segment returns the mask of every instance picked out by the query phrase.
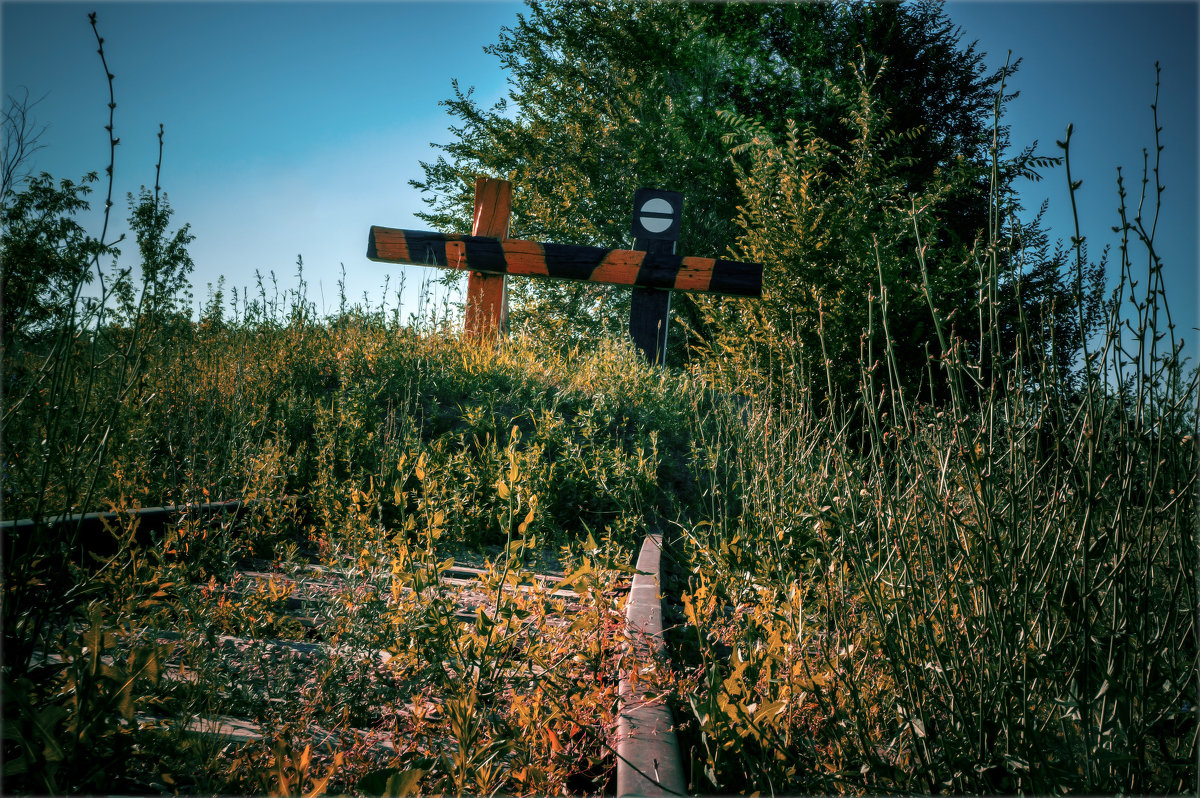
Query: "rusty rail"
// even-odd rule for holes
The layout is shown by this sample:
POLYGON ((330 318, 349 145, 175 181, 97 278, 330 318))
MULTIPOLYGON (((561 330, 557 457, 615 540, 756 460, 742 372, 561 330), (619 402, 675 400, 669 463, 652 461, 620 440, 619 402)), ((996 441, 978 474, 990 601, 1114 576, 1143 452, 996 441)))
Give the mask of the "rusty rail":
POLYGON ((626 608, 626 630, 630 647, 629 668, 622 672, 619 684, 619 712, 617 742, 617 797, 686 795, 686 781, 670 709, 662 697, 647 695, 646 680, 638 676, 651 672, 656 662, 662 660, 665 646, 662 621, 661 570, 662 535, 650 534, 644 541, 636 565, 639 572, 634 578, 626 608))
POLYGON ((79 536, 75 543, 87 550, 112 554, 113 537, 105 531, 120 522, 137 519, 138 523, 139 542, 146 542, 147 533, 157 530, 185 515, 208 517, 225 515, 237 518, 255 507, 272 503, 296 504, 295 496, 287 496, 276 499, 242 499, 214 502, 190 503, 124 510, 68 514, 0 521, 0 535, 4 540, 4 549, 7 556, 15 556, 16 542, 22 535, 37 531, 50 532, 73 527, 79 536))

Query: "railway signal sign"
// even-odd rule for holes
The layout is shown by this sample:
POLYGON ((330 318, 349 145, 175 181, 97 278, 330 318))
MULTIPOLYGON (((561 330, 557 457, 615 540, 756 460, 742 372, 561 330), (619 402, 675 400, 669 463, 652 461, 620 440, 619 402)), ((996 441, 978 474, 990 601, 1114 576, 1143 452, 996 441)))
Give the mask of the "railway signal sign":
POLYGON ((494 337, 502 328, 505 315, 504 277, 510 275, 576 280, 633 287, 630 328, 634 341, 651 362, 664 362, 670 292, 674 290, 756 298, 761 296, 762 264, 674 254, 681 223, 683 196, 677 192, 642 189, 636 193, 633 224, 636 248, 629 250, 549 243, 506 238, 512 189, 508 182, 481 178, 477 181, 473 236, 371 226, 366 257, 372 260, 466 270, 472 272, 468 288, 467 331, 485 338, 494 337))
MULTIPOLYGON (((641 188, 635 194, 631 230, 635 238, 634 249, 662 255, 674 255, 681 228, 683 196, 678 192, 641 188)), ((631 337, 650 362, 665 363, 670 311, 671 291, 638 286, 632 290, 629 327, 631 337)))
POLYGON ((683 195, 677 192, 642 188, 635 192, 633 221, 631 231, 635 239, 651 239, 677 241, 679 237, 682 219, 683 195))

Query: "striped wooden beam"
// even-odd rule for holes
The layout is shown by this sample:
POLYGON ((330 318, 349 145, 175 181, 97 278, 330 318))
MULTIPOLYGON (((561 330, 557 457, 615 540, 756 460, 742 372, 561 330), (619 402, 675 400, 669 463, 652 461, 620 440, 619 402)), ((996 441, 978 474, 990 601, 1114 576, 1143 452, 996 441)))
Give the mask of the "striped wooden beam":
POLYGON ((371 226, 366 256, 373 261, 434 266, 496 274, 524 275, 661 289, 759 298, 762 290, 762 264, 727 260, 585 246, 558 244, 480 236, 454 235, 371 226))

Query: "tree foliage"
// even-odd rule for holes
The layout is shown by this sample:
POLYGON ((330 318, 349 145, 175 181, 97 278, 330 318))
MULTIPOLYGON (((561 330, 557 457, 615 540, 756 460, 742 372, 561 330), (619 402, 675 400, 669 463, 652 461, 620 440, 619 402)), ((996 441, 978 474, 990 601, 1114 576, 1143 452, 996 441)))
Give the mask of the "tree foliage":
MULTIPOLYGON (((0 255, 3 259, 0 288, 3 299, 3 332, 5 340, 33 336, 58 329, 83 299, 83 290, 100 270, 99 258, 120 255, 116 247, 92 237, 78 219, 90 207, 87 197, 98 175, 92 172, 80 181, 58 180, 45 173, 28 179, 21 190, 10 192, 0 209, 0 255)), ((103 290, 115 300, 116 320, 131 325, 136 318, 153 318, 157 324, 170 316, 190 313, 189 275, 194 267, 186 246, 194 239, 187 224, 172 232, 168 229, 173 212, 166 198, 143 187, 136 198, 129 194, 129 224, 140 254, 141 283, 136 288, 129 268, 117 272, 103 290)))
POLYGON ((1028 150, 1002 162, 998 156, 1002 132, 996 123, 997 156, 988 172, 962 158, 934 171, 917 192, 904 175, 913 160, 906 147, 917 134, 896 128, 890 111, 879 98, 878 85, 887 67, 871 75, 866 57, 857 64, 858 89, 840 126, 829 138, 789 121, 785 135, 777 139, 760 123, 727 114, 738 185, 743 198, 736 221, 740 231, 733 253, 766 264, 762 302, 707 301, 700 304, 711 336, 701 344, 735 370, 748 367, 785 376, 806 368, 819 393, 851 392, 884 363, 891 363, 890 387, 917 392, 922 400, 939 400, 930 369, 941 358, 965 356, 992 374, 1019 364, 1029 374, 1045 367, 1055 370, 1055 379, 1069 380, 1079 346, 1101 320, 1103 266, 1087 266, 1077 285, 1060 246, 1051 253, 1040 214, 1023 226, 1013 181, 1053 162, 1028 150), (986 226, 972 242, 953 238, 958 199, 974 192, 986 226), (993 196, 978 196, 975 185, 984 178, 993 196))
MULTIPOLYGON (((741 231, 734 249, 740 257, 765 263, 763 300, 756 303, 713 302, 706 305, 714 352, 737 353, 736 364, 790 374, 797 366, 816 367, 818 381, 828 390, 853 386, 860 376, 860 361, 873 362, 888 345, 899 351, 899 360, 911 362, 926 340, 928 311, 919 282, 904 254, 914 236, 912 215, 922 218, 938 213, 948 193, 971 174, 946 176, 920 195, 909 193, 899 171, 905 159, 893 153, 907 136, 886 129, 887 115, 879 107, 868 78, 861 74, 856 108, 844 121, 838 137, 849 139, 844 147, 817 134, 811 125, 802 130, 790 121, 780 142, 761 125, 745 118, 731 117, 728 140, 739 159, 736 169, 743 200, 736 222, 741 231), (879 311, 886 297, 887 321, 879 311)), ((953 301, 968 291, 961 268, 938 268, 934 276, 938 301, 953 301)))
POLYGON ((195 266, 186 248, 194 238, 190 231, 190 225, 186 224, 172 233, 169 228, 173 213, 166 196, 142 187, 136 199, 132 194, 127 195, 130 208, 129 224, 139 250, 141 262, 141 292, 136 298, 130 281, 120 282, 116 288, 118 309, 127 320, 139 316, 138 302, 143 315, 164 319, 173 315, 187 316, 190 312, 191 295, 189 277, 195 266))
POLYGON ((48 173, 29 178, 22 191, 6 194, 0 214, 3 229, 0 233, 0 252, 3 258, 3 270, 0 276, 0 294, 3 298, 3 334, 6 342, 17 336, 36 333, 61 321, 78 300, 81 287, 90 280, 93 260, 113 250, 90 236, 76 217, 90 207, 86 198, 97 175, 93 172, 77 183, 67 179, 56 182, 48 173))
MULTIPOLYGON (((453 120, 451 139, 436 162, 423 164, 426 176, 413 185, 429 193, 430 210, 421 217, 439 229, 467 229, 474 175, 483 174, 514 181, 514 236, 571 243, 628 245, 632 195, 642 185, 685 191, 685 222, 678 251, 698 255, 726 255, 739 234, 737 175, 723 137, 729 130, 719 111, 760 124, 771 136, 785 136, 789 119, 840 147, 850 142, 841 123, 856 96, 854 60, 861 49, 873 71, 886 57, 889 65, 875 85, 880 103, 896 110, 893 125, 912 134, 898 143, 894 174, 908 191, 922 191, 938 171, 961 159, 981 165, 986 155, 986 123, 1000 75, 986 71, 974 46, 960 46, 959 33, 935 4, 684 4, 533 2, 489 49, 509 75, 509 98, 487 109, 457 85, 446 105, 453 120)), ((514 322, 590 335, 624 328, 627 292, 588 286, 513 280, 514 322)), ((968 243, 986 220, 965 196, 945 203, 946 235, 968 243)), ((696 329, 704 325, 693 299, 680 295, 673 304, 674 314, 696 329)))

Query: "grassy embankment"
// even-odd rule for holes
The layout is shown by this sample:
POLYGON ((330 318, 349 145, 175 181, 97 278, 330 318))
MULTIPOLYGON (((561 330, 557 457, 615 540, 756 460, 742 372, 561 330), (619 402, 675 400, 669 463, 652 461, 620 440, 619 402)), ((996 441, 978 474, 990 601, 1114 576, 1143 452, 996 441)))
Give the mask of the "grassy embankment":
MULTIPOLYGON (((74 311, 78 286, 51 327, 4 343, 4 517, 236 498, 262 500, 245 519, 213 529, 191 518, 146 543, 132 524, 114 528, 116 556, 93 558, 70 532, 6 535, 4 580, 5 786, 13 792, 118 791, 151 786, 188 793, 346 790, 449 793, 599 791, 610 769, 621 604, 610 589, 646 530, 671 532, 682 617, 671 633, 672 668, 659 670, 676 709, 695 792, 1185 792, 1197 779, 1196 372, 1185 372, 1170 324, 1150 220, 1124 219, 1119 281, 1106 330, 1086 343, 1074 372, 1039 354, 1027 329, 1001 336, 995 313, 1002 244, 977 251, 983 335, 1015 343, 984 362, 933 313, 938 358, 928 363, 928 402, 903 390, 892 350, 862 353, 857 394, 833 394, 830 379, 783 345, 769 364, 723 357, 662 373, 639 365, 627 347, 597 341, 580 350, 513 339, 494 350, 470 347, 442 324, 404 325, 385 309, 318 318, 304 295, 241 304, 235 319, 213 301, 198 322, 178 317, 164 297, 105 316, 102 303, 74 311), (314 562, 343 573, 319 609, 319 633, 300 629, 286 608, 294 583, 266 578, 239 592, 226 584, 249 558, 268 559, 290 574, 314 562), (583 608, 568 627, 546 623, 554 597, 498 589, 521 563, 551 557, 572 573, 583 608), (185 719, 232 712, 259 722, 267 739, 236 750, 147 725, 147 717, 185 719), (443 569, 448 555, 489 560, 488 592, 473 623, 459 623, 443 569), (307 752, 313 724, 327 730, 383 729, 396 749, 380 759, 359 741, 307 752), (313 635, 336 648, 313 661, 274 656, 264 640, 313 635), (249 641, 236 665, 218 635, 249 641), (156 632, 178 635, 170 653, 156 632)), ((887 324, 887 294, 880 286, 869 316, 887 324)), ((905 266, 924 276, 923 250, 905 266)))
MULTIPOLYGON (((112 788, 149 781, 189 790, 257 791, 279 787, 278 765, 293 747, 302 751, 306 729, 385 729, 398 744, 397 771, 422 770, 424 790, 545 792, 601 786, 608 774, 621 615, 610 590, 645 529, 661 527, 684 495, 688 394, 672 377, 636 365, 627 351, 550 353, 515 342, 495 352, 474 347, 443 329, 410 330, 380 311, 316 320, 300 296, 270 320, 262 304, 239 320, 146 324, 134 358, 121 356, 133 331, 115 327, 75 338, 71 357, 39 347, 9 354, 8 385, 21 401, 6 427, 8 518, 81 507, 115 509, 231 498, 260 500, 248 517, 217 529, 189 520, 150 542, 131 525, 115 529, 120 553, 99 565, 73 544, 69 529, 54 536, 10 536, 6 580, 6 717, 22 734, 9 755, 29 771, 12 773, 27 789, 112 788), (296 574, 307 561, 352 571, 349 583, 323 609, 319 639, 341 646, 343 654, 305 665, 234 667, 212 636, 313 639, 285 610, 292 586, 267 580, 242 593, 221 589, 247 557, 277 561, 296 574), (176 739, 155 744, 123 723, 140 713, 184 717, 237 714, 278 732, 230 762, 211 747, 176 739), (522 563, 580 571, 574 585, 585 607, 568 629, 544 623, 557 604, 547 596, 501 597, 498 585, 522 563), (454 590, 437 592, 448 557, 490 562, 489 591, 476 624, 457 623, 454 590), (164 681, 166 653, 141 633, 164 628, 183 634, 188 679, 164 681), (61 420, 103 418, 106 442, 99 458, 92 438, 61 420), (33 648, 59 650, 70 666, 45 672, 29 656, 33 648), (101 640, 117 654, 117 670, 97 669, 89 654, 101 640), (392 654, 383 682, 362 663, 376 650, 392 654), (412 708, 437 707, 432 718, 412 708)), ((348 752, 329 786, 345 788, 382 762, 348 752)))
MULTIPOLYGON (((316 320, 298 298, 286 314, 163 325, 144 337, 137 374, 118 353, 128 329, 75 338, 75 355, 46 365, 42 350, 10 354, 7 383, 23 423, 6 423, 8 517, 74 506, 89 487, 92 509, 215 499, 299 497, 295 506, 266 502, 245 521, 217 532, 184 523, 150 546, 132 545, 134 529, 114 529, 127 545, 99 567, 60 538, 13 542, 6 568, 6 726, 21 729, 16 780, 29 788, 117 788, 140 778, 189 791, 278 788, 306 728, 390 728, 401 748, 392 768, 423 771, 422 790, 535 791, 602 787, 614 702, 609 675, 617 660, 619 607, 602 593, 646 529, 673 531, 684 618, 673 634, 673 691, 696 789, 850 790, 1185 790, 1195 777, 1195 418, 1196 385, 1136 350, 1153 336, 1104 339, 1092 378, 1072 394, 1048 374, 1016 369, 941 408, 910 404, 868 374, 862 396, 831 415, 815 404, 803 378, 772 386, 743 371, 735 382, 711 370, 652 372, 618 346, 585 353, 511 342, 494 351, 472 347, 444 329, 411 330, 376 312, 316 320), (569 572, 589 560, 597 569, 591 614, 568 630, 521 640, 521 659, 558 668, 535 689, 500 675, 517 657, 510 621, 538 608, 499 600, 490 621, 455 626, 453 600, 425 589, 449 552, 487 557, 496 567, 555 555, 569 572), (349 589, 326 611, 327 638, 350 652, 313 668, 253 673, 225 667, 210 635, 295 636, 281 607, 289 590, 265 582, 237 596, 213 589, 247 556, 352 567, 355 585, 376 585, 375 600, 349 589), (203 743, 135 732, 121 718, 205 714, 219 694, 278 734, 232 758, 203 743), (193 681, 164 682, 153 644, 137 644, 139 629, 182 629, 193 681), (37 674, 11 656, 35 643, 61 649, 69 667, 37 674), (1153 371, 1121 393, 1106 387, 1101 376, 1139 364, 1153 371), (77 420, 107 414, 105 451, 99 460, 77 420), (365 651, 391 651, 391 679, 381 684, 361 666, 365 651), (99 645, 119 651, 116 671, 95 665, 99 645)), ((350 747, 327 787, 346 788, 379 762, 350 747)), ((946 363, 949 382, 980 379, 968 362, 946 363)), ((304 768, 311 780, 326 772, 329 751, 304 768)), ((1153 331, 1153 300, 1141 313, 1153 331)))

